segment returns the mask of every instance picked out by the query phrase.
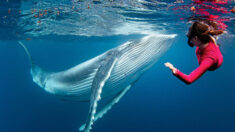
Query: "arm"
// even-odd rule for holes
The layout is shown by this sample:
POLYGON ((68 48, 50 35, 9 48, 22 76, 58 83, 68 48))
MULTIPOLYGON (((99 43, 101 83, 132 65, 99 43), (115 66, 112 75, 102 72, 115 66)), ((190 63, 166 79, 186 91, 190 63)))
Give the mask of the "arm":
POLYGON ((174 74, 175 76, 187 84, 191 84, 192 83, 203 75, 214 63, 213 59, 210 58, 206 58, 206 59, 202 61, 198 68, 197 68, 188 75, 187 75, 183 73, 177 69, 175 73, 174 74))

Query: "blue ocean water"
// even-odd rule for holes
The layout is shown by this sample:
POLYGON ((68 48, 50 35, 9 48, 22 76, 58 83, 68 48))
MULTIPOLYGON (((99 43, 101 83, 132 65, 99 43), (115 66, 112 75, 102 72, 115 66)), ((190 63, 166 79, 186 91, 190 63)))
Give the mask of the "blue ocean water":
MULTIPOLYGON (((47 0, 35 0, 31 1, 17 0, 2 0, 0 3, 1 10, 0 17, 0 81, 0 132, 75 132, 77 128, 86 121, 89 106, 89 102, 82 102, 62 101, 55 96, 46 92, 32 81, 30 73, 30 64, 27 56, 23 49, 17 43, 18 40, 22 41, 30 51, 32 56, 36 63, 42 67, 51 71, 60 71, 71 67, 98 55, 129 40, 137 39, 151 33, 168 34, 176 34, 178 35, 172 46, 163 57, 161 57, 157 63, 145 73, 127 94, 101 119, 95 122, 92 131, 97 132, 231 132, 235 131, 235 103, 234 76, 235 72, 234 31, 234 13, 221 14, 213 11, 221 17, 230 20, 223 22, 228 25, 227 29, 228 33, 220 37, 218 41, 221 45, 221 50, 224 57, 224 62, 222 66, 215 71, 206 73, 201 78, 191 85, 187 85, 176 78, 170 72, 163 64, 169 61, 184 72, 189 73, 198 66, 195 54, 195 48, 188 47, 186 35, 189 26, 188 19, 193 15, 188 8, 182 9, 174 10, 175 7, 184 7, 191 4, 191 0, 183 3, 177 3, 171 0, 167 1, 129 1, 125 0, 117 1, 105 1, 101 2, 93 1, 76 1, 62 0, 58 2, 47 0)), ((230 9, 234 6, 234 2, 220 6, 230 9)))

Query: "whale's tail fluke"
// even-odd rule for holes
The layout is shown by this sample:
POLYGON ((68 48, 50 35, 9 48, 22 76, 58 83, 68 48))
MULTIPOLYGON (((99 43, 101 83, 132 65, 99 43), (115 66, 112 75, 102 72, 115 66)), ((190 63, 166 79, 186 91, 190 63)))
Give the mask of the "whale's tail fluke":
POLYGON ((20 41, 18 41, 18 43, 25 51, 28 57, 31 64, 31 72, 30 72, 32 76, 34 82, 39 85, 39 86, 43 88, 44 86, 45 79, 48 73, 49 72, 47 72, 40 67, 35 64, 29 51, 25 45, 20 41))
POLYGON ((34 65, 34 62, 33 61, 30 53, 26 46, 20 41, 18 41, 18 43, 22 48, 23 46, 23 48, 25 51, 29 59, 32 66, 34 65))

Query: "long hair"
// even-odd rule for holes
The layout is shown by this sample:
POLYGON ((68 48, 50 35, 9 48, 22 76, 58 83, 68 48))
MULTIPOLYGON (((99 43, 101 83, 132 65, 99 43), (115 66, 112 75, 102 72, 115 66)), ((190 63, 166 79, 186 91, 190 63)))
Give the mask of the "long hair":
POLYGON ((203 20, 204 21, 197 21, 193 23, 189 30, 189 32, 187 36, 188 36, 188 42, 189 46, 193 47, 193 44, 191 43, 191 39, 196 36, 197 36, 202 43, 209 43, 207 42, 211 41, 211 36, 215 36, 216 34, 216 36, 221 34, 225 31, 221 30, 219 30, 216 23, 215 22, 203 20))

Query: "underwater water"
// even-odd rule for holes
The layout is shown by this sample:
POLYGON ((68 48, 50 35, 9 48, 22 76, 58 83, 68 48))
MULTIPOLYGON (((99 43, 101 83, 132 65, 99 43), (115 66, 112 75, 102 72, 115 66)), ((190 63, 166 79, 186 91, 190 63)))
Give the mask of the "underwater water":
POLYGON ((36 64, 50 71, 62 71, 90 59, 124 43, 129 40, 134 40, 150 34, 178 34, 169 50, 150 69, 146 71, 122 99, 106 114, 92 125, 92 132, 235 132, 235 114, 235 71, 235 40, 234 13, 229 11, 235 7, 234 1, 227 1, 223 3, 198 3, 194 1, 156 0, 107 0, 101 1, 95 0, 61 0, 57 1, 49 0, 0 0, 0 108, 0 132, 75 132, 86 120, 90 102, 79 102, 62 100, 47 92, 32 81, 30 73, 30 62, 24 50, 16 41, 22 41, 29 50, 36 64), (170 62, 182 71, 188 74, 198 66, 194 48, 188 47, 186 34, 191 20, 198 17, 207 19, 209 14, 218 17, 213 17, 227 33, 219 37, 218 41, 225 61, 220 68, 212 72, 208 71, 200 79, 188 86, 178 79, 164 66, 164 62, 170 62), (192 6, 201 11, 190 11, 192 6))

